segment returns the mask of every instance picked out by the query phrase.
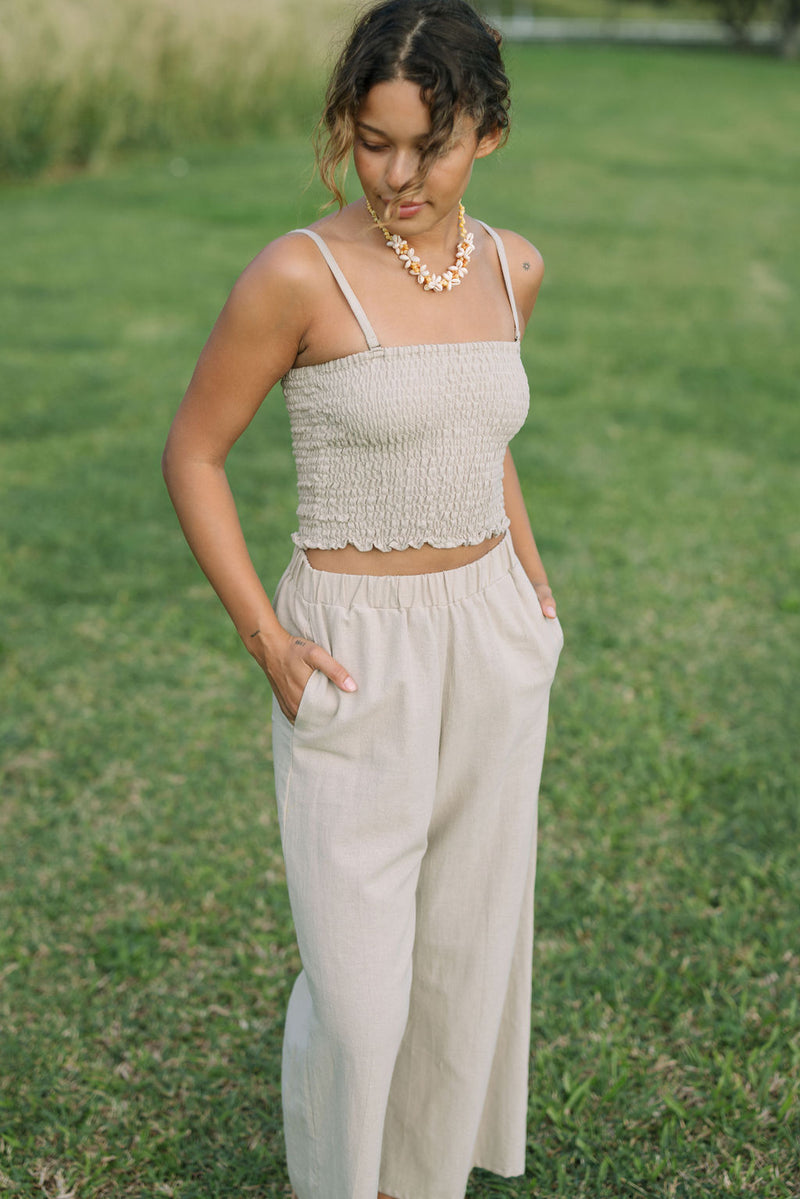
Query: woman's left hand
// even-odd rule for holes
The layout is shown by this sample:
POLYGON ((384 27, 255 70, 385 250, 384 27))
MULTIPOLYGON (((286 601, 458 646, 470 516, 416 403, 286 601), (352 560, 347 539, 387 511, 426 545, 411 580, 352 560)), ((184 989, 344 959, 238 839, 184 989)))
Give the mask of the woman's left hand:
POLYGON ((557 614, 555 601, 550 586, 544 583, 533 583, 543 614, 550 619, 555 619, 557 614))

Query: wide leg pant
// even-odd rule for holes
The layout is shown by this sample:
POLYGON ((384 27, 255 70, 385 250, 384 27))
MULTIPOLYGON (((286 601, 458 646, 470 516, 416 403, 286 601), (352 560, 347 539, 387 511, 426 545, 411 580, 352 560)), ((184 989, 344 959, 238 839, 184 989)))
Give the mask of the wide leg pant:
POLYGON ((318 671, 309 679, 294 726, 273 703, 274 758, 281 833, 291 905, 303 967, 289 1000, 283 1053, 283 1104, 289 1174, 299 1199, 374 1199, 379 1188, 397 1199, 462 1199, 473 1164, 506 1176, 524 1173, 525 1159, 537 798, 551 685, 563 640, 559 623, 546 619, 508 538, 476 562, 437 574, 381 577, 316 572, 297 550, 275 593, 276 612, 284 627, 324 646, 357 680, 357 693, 343 693, 318 671))

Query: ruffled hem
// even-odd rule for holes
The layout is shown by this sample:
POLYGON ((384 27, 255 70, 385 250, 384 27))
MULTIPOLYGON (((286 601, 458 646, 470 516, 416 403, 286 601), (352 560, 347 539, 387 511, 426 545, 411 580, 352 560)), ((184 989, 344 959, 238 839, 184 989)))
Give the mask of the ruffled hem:
POLYGON ((478 545, 487 540, 505 533, 508 529, 510 523, 507 519, 498 526, 473 534, 467 534, 460 538, 446 539, 422 535, 417 538, 408 540, 395 539, 379 544, 374 540, 354 538, 343 534, 339 539, 330 539, 303 537, 300 532, 292 533, 292 542, 301 549, 337 550, 352 546, 361 553, 376 549, 382 552, 388 552, 393 550, 420 549, 427 546, 436 549, 452 549, 461 547, 478 545))

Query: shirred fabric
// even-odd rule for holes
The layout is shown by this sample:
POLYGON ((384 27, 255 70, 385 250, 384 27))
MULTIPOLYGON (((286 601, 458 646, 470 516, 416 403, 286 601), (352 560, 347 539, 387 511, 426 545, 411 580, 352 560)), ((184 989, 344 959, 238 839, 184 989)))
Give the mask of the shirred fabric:
POLYGON ((380 346, 366 314, 323 239, 312 230, 297 230, 316 241, 363 333, 368 350, 325 362, 292 369, 281 379, 289 416, 298 483, 298 530, 292 537, 299 548, 405 549, 426 544, 442 549, 481 542, 505 532, 509 524, 503 501, 503 464, 507 445, 526 420, 530 390, 520 356, 519 325, 503 243, 493 228, 483 226, 495 244, 514 321, 515 340, 380 346))
POLYGON ((429 575, 351 576, 314 571, 298 549, 274 596, 278 619, 292 632, 318 642, 349 669, 360 689, 342 694, 320 671, 311 675, 293 726, 273 702, 273 736, 277 799, 288 886, 303 968, 291 994, 285 1028, 282 1090, 290 1179, 299 1199, 374 1199, 378 1189, 398 1199, 462 1199, 473 1164, 506 1176, 524 1173, 525 1159, 537 801, 550 688, 563 640, 559 624, 544 617, 534 590, 508 539, 468 566, 429 575))
POLYGON ((509 527, 503 500, 503 464, 506 447, 525 421, 529 403, 528 385, 516 341, 380 347, 332 361, 290 370, 283 380, 298 478, 298 530, 292 538, 300 548, 341 548, 350 543, 360 550, 477 544, 505 531, 509 527))

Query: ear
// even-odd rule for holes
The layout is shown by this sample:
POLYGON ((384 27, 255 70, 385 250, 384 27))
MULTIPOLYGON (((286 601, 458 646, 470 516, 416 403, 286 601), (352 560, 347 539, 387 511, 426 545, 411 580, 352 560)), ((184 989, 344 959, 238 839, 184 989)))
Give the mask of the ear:
POLYGON ((502 137, 502 130, 498 127, 483 136, 478 143, 475 153, 475 159, 486 157, 492 153, 498 146, 502 137))

